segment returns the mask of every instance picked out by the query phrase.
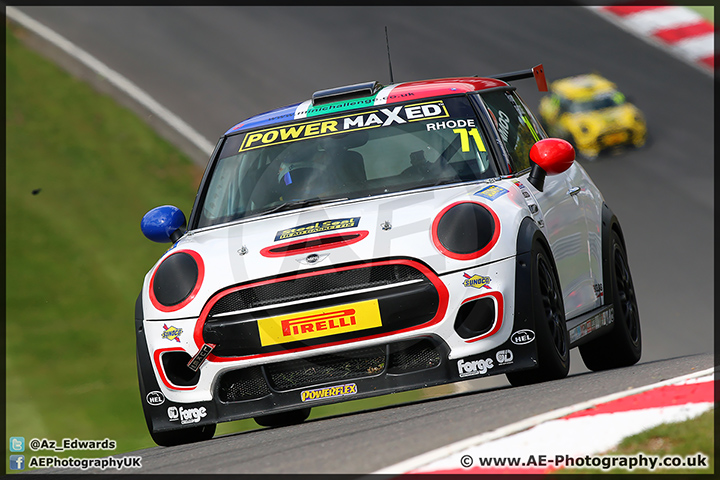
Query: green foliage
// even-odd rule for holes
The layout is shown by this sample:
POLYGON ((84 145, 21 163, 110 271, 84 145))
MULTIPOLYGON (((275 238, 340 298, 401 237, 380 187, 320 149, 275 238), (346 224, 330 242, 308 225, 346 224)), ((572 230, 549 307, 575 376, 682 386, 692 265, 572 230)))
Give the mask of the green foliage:
MULTIPOLYGON (((144 238, 140 230, 141 216, 156 205, 173 204, 189 214, 202 172, 134 115, 26 47, 17 39, 24 33, 11 27, 6 32, 6 260, 6 382, 7 396, 6 421, 8 437, 97 440, 109 438, 118 442, 114 452, 37 452, 60 456, 97 457, 156 446, 147 432, 138 392, 135 359, 134 306, 145 275, 166 249, 144 238)), ((419 399, 421 391, 313 408, 313 418, 419 399)), ((220 424, 217 435, 259 428, 252 419, 220 424)))
POLYGON ((189 213, 201 173, 190 160, 149 129, 138 117, 30 50, 17 39, 24 33, 12 27, 6 29, 6 351, 7 398, 6 421, 8 435, 45 438, 114 439, 119 443, 115 453, 153 446, 144 423, 137 386, 134 345, 134 305, 145 275, 166 248, 145 239, 140 230, 140 220, 147 210, 162 204, 174 204, 189 213))

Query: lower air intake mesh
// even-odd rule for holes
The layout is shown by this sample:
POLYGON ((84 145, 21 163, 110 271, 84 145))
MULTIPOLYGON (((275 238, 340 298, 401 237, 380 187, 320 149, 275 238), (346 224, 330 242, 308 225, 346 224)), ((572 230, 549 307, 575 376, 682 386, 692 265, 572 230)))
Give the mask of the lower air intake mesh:
POLYGON ((221 401, 226 403, 259 398, 263 397, 271 393, 262 375, 261 367, 250 367, 248 368, 231 371, 223 374, 219 382, 219 387, 218 394, 221 401))
POLYGON ((432 341, 428 339, 414 340, 390 345, 390 353, 388 365, 388 373, 403 373, 431 368, 438 366, 441 362, 441 355, 436 349, 432 341))
POLYGON ((349 381, 378 375, 383 373, 400 374, 426 370, 440 365, 443 357, 442 347, 432 340, 425 338, 404 341, 348 351, 337 354, 329 354, 230 371, 222 375, 219 381, 218 394, 220 401, 227 403, 262 398, 274 390, 279 392, 342 381, 349 381))
POLYGON ((379 374, 384 370, 386 361, 385 347, 380 346, 345 352, 335 355, 324 355, 303 359, 272 364, 265 367, 273 389, 281 391, 347 379, 356 379, 379 374))

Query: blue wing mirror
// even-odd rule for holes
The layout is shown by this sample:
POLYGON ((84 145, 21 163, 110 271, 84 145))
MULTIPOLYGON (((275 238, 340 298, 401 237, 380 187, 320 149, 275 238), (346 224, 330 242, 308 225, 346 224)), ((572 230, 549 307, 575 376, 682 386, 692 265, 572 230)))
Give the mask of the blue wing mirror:
POLYGON ((179 208, 169 205, 157 207, 151 210, 144 215, 141 222, 141 229, 144 235, 149 239, 155 242, 162 243, 175 243, 184 233, 186 225, 186 219, 184 214, 179 208))

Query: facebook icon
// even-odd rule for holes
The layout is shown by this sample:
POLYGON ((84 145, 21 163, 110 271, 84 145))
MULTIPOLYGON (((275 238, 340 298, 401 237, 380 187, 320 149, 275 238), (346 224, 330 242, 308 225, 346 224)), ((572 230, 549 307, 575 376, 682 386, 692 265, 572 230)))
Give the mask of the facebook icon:
POLYGON ((11 455, 10 458, 10 466, 9 464, 11 470, 23 470, 25 466, 25 462, 24 455, 11 455))

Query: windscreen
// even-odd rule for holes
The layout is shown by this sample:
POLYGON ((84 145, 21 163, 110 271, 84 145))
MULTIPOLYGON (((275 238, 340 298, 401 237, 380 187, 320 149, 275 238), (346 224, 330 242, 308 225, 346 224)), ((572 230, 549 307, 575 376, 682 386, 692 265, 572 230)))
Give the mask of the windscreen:
POLYGON ((579 102, 570 102, 567 108, 570 113, 581 113, 619 106, 625 103, 625 98, 623 94, 619 92, 609 92, 597 96, 587 101, 579 102))
POLYGON ((227 222, 250 216, 327 201, 368 197, 444 184, 465 182, 498 176, 481 128, 467 97, 459 96, 397 105, 386 105, 334 115, 301 119, 294 122, 241 133, 228 137, 222 147, 208 181, 206 192, 199 205, 198 228, 227 222))

